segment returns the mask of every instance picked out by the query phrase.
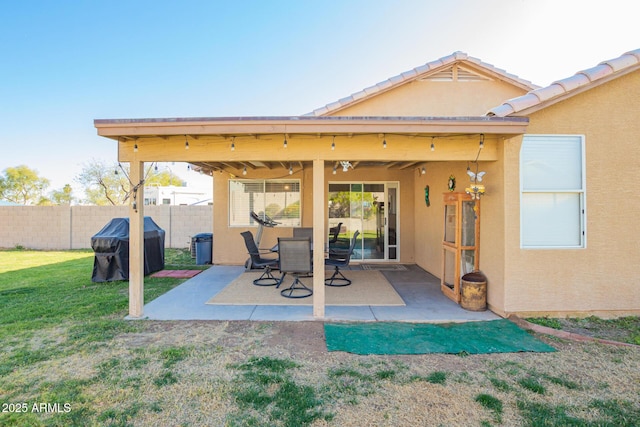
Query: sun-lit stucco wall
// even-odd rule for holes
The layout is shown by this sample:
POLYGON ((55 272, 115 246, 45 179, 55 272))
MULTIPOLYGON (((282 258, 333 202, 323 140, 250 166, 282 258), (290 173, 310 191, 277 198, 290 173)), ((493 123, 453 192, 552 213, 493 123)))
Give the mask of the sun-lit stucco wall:
POLYGON ((640 97, 640 71, 636 71, 530 115, 529 134, 568 134, 585 135, 586 155, 586 249, 554 249, 542 250, 520 249, 519 208, 519 176, 518 167, 521 137, 505 142, 505 194, 507 209, 505 220, 505 293, 504 309, 507 313, 565 315, 589 315, 612 316, 640 312, 640 280, 637 266, 640 255, 638 215, 640 211, 640 201, 635 186, 640 155, 640 97))
POLYGON ((507 99, 523 95, 526 91, 498 80, 490 81, 422 81, 418 80, 366 100, 366 102, 358 103, 335 113, 335 116, 484 116, 489 109, 498 105, 507 99))

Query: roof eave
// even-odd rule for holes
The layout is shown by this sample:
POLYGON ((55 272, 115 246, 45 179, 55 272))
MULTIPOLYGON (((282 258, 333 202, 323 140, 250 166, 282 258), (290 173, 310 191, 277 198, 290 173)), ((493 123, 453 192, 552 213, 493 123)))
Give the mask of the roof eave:
POLYGON ((319 117, 293 116, 291 117, 248 117, 141 119, 98 119, 93 121, 99 135, 111 138, 126 137, 186 135, 231 135, 235 136, 265 134, 315 134, 319 135, 383 133, 394 134, 437 134, 460 133, 513 134, 524 133, 528 124, 528 119, 519 117, 490 117, 486 116, 472 117, 340 117, 327 116, 319 117))

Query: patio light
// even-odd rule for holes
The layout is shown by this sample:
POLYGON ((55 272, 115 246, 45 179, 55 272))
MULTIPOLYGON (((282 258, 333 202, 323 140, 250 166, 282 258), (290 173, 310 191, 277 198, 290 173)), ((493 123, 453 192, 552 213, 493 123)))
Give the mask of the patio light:
POLYGON ((288 144, 286 134, 284 140, 283 144, 283 148, 287 148, 288 144))
POLYGON ((386 149, 387 147, 386 137, 383 137, 383 148, 386 149))
POLYGON ((243 170, 242 174, 245 175, 247 174, 247 170, 246 165, 243 170))
POLYGON ((289 175, 292 175, 293 173, 293 169, 291 165, 290 164, 289 171, 289 175))
MULTIPOLYGON (((333 175, 334 173, 334 176, 337 172, 337 167, 334 165, 332 172, 333 175)), ((117 171, 116 172, 117 174, 117 171)))
POLYGON ((134 152, 138 152, 138 147, 137 143, 135 144, 134 145, 134 152))
POLYGON ((185 149, 187 150, 190 148, 189 145, 188 139, 186 134, 185 136, 185 149))
POLYGON ((435 147, 434 142, 435 137, 432 137, 432 141, 431 144, 430 149, 432 152, 435 151, 435 147))
POLYGON ((484 134, 480 134, 479 148, 482 149, 484 146, 484 134))
POLYGON ((424 166, 423 166, 420 171, 421 175, 425 175, 426 174, 426 170, 424 166))
POLYGON ((231 151, 235 151, 235 137, 232 137, 231 150, 231 151))
POLYGON ((331 150, 335 150, 335 136, 334 134, 331 146, 331 150))

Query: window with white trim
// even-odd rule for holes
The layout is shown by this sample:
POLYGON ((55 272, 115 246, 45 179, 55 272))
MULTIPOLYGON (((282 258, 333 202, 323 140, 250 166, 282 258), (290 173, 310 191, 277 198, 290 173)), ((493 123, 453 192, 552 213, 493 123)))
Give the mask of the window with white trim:
POLYGON ((301 227, 301 201, 300 180, 291 179, 287 180, 258 180, 238 179, 229 181, 229 227, 239 227, 258 226, 257 222, 251 217, 251 212, 256 212, 262 219, 266 215, 283 226, 292 227, 301 227))
POLYGON ((524 135, 520 153, 521 215, 521 248, 582 248, 586 246, 585 214, 585 182, 584 137, 576 135, 524 135))

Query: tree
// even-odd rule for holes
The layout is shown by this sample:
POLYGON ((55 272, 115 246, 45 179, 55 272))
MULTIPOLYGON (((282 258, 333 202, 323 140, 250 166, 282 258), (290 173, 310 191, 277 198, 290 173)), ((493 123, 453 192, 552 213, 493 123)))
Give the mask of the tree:
POLYGON ((6 168, 0 176, 0 198, 5 200, 24 205, 30 205, 38 203, 43 197, 45 191, 49 185, 49 180, 39 176, 37 171, 31 169, 24 164, 19 166, 6 168))
POLYGON ((181 178, 171 172, 167 170, 163 171, 156 171, 154 167, 149 173, 145 181, 145 186, 183 186, 184 182, 181 178))
POLYGON ((50 198, 53 204, 58 205, 71 205, 72 201, 73 201, 72 188, 70 184, 66 184, 62 189, 52 191, 50 198))
POLYGON ((83 186, 86 198, 85 202, 90 204, 103 206, 106 205, 123 205, 127 201, 130 190, 130 186, 128 178, 128 166, 123 165, 122 169, 116 164, 109 165, 103 161, 94 159, 83 165, 82 172, 74 179, 83 186))
MULTIPOLYGON (((76 181, 83 186, 86 197, 85 203, 97 205, 121 205, 127 203, 129 196, 131 186, 129 180, 129 169, 128 165, 108 164, 103 161, 94 159, 84 165, 81 173, 76 177, 76 181)), ((145 186, 154 186, 183 185, 182 179, 175 175, 170 171, 160 171, 159 173, 151 163, 146 167, 145 174, 145 186)))

